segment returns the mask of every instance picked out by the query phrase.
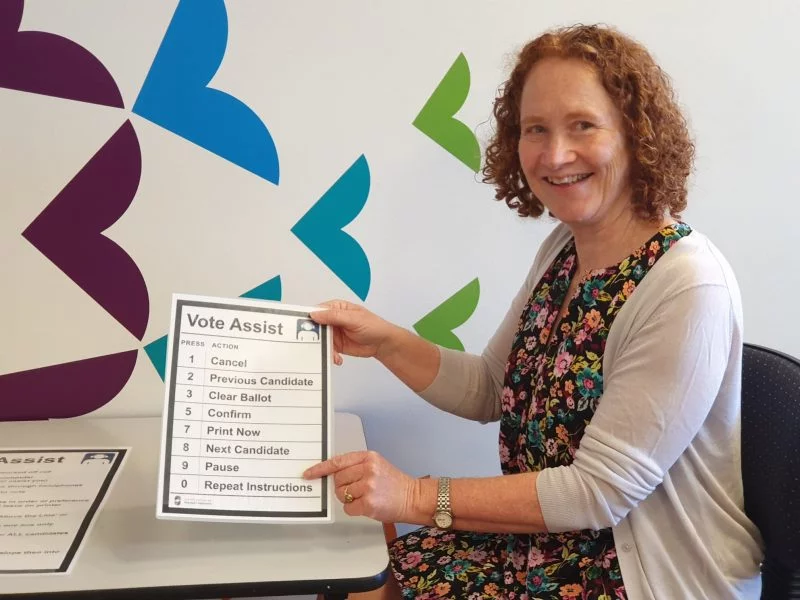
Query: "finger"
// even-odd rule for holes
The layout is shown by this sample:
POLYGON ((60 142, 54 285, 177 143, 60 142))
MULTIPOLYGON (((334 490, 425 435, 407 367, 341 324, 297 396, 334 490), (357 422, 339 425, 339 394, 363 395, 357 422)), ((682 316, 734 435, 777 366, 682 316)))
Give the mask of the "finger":
POLYGON ((362 462, 356 465, 342 469, 334 475, 334 482, 336 487, 344 488, 352 485, 362 479, 364 475, 364 467, 362 462))
POLYGON ((350 503, 343 503, 343 508, 346 514, 353 516, 365 516, 371 518, 375 518, 376 513, 374 504, 367 498, 363 496, 356 498, 350 503))
POLYGON ((337 326, 345 328, 352 327, 358 325, 357 307, 353 304, 352 306, 333 308, 328 308, 318 311, 310 311, 309 316, 316 322, 322 324, 337 326))
POLYGON ((351 503, 344 503, 343 508, 344 512, 350 516, 364 516, 366 507, 363 501, 359 500, 355 500, 351 503))
POLYGON ((329 475, 364 461, 367 455, 367 451, 358 451, 349 453, 338 455, 328 460, 315 464, 304 471, 303 476, 306 479, 314 479, 329 475))
POLYGON ((347 485, 339 486, 335 488, 335 494, 340 501, 344 503, 346 493, 350 494, 354 500, 364 500, 364 496, 369 492, 369 487, 363 480, 359 480, 347 485))
POLYGON ((355 305, 345 300, 339 299, 334 299, 318 304, 317 306, 326 308, 331 309, 347 309, 355 305))
POLYGON ((334 494, 341 503, 346 505, 351 503, 346 503, 346 494, 352 496, 354 502, 362 497, 365 491, 359 483, 352 484, 334 487, 334 494))
POLYGON ((334 364, 340 365, 344 362, 341 354, 343 347, 343 338, 341 330, 338 328, 333 328, 333 354, 334 364))
POLYGON ((327 324, 326 318, 328 313, 332 310, 337 309, 336 301, 330 301, 316 305, 313 310, 310 311, 308 315, 311 319, 319 323, 323 323, 327 324))

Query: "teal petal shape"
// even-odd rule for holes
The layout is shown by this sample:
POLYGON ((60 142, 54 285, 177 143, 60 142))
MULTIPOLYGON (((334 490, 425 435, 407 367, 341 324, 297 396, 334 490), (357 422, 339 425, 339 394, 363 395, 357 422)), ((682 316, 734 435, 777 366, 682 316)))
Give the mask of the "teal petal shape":
POLYGON ((470 86, 470 70, 465 56, 461 53, 445 75, 413 122, 414 126, 475 172, 480 169, 480 146, 472 130, 454 116, 463 105, 468 95, 470 86))
POLYGON ((148 357, 162 380, 163 382, 165 380, 166 358, 168 336, 165 335, 144 346, 144 349, 148 357))
POLYGON ((464 347, 460 339, 452 331, 468 320, 474 312, 478 304, 480 293, 479 279, 477 278, 458 291, 413 325, 416 332, 422 337, 438 345, 455 350, 464 351, 464 347))
POLYGON ((279 301, 282 296, 282 288, 280 276, 276 276, 271 279, 248 291, 241 295, 242 298, 248 298, 264 300, 274 300, 279 301))
POLYGON ((366 255, 359 243, 342 229, 354 220, 366 203, 370 188, 370 170, 365 156, 361 155, 352 165, 290 230, 363 301, 368 295, 371 279, 370 265, 366 255))

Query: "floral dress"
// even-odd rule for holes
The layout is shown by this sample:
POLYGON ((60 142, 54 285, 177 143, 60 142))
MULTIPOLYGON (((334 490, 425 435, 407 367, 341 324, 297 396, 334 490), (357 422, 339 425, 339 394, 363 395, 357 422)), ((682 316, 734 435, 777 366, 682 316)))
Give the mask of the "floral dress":
MULTIPOLYGON (((505 370, 499 440, 499 456, 504 475, 570 465, 586 427, 603 395, 602 361, 608 332, 616 315, 649 270, 674 242, 691 233, 689 225, 678 223, 664 228, 618 265, 594 272, 580 283, 557 330, 551 331, 576 270, 575 242, 570 239, 538 283, 522 313, 505 370)), ((626 596, 611 529, 529 534, 487 534, 425 527, 395 539, 390 548, 393 574, 401 585, 403 598, 440 598, 467 599, 506 598, 511 600, 558 599, 625 600, 626 596)))

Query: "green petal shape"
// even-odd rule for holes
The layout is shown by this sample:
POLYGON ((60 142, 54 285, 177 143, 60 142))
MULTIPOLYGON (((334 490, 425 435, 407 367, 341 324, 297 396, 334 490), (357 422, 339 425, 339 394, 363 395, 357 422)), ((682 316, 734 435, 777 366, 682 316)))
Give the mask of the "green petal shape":
POLYGON ((475 172, 480 169, 480 147, 472 130, 454 116, 463 105, 468 95, 470 84, 470 72, 468 62, 461 52, 425 104, 413 122, 414 126, 475 172))
POLYGON ((469 283, 426 315, 413 325, 414 330, 422 337, 435 344, 455 350, 464 351, 464 347, 460 339, 452 331, 465 323, 473 314, 477 306, 480 295, 479 279, 476 278, 469 283))

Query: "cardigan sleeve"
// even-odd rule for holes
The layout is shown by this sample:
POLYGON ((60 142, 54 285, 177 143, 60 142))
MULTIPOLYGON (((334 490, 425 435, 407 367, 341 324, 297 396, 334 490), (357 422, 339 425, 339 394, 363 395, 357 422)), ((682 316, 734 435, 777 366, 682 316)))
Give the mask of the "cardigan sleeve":
POLYGON ((730 359, 737 352, 734 343, 740 343, 731 294, 727 286, 715 283, 693 285, 655 303, 654 310, 632 331, 628 332, 609 371, 605 372, 604 391, 596 411, 587 427, 571 465, 541 470, 537 480, 537 492, 546 526, 552 532, 613 527, 658 486, 670 468, 697 435, 719 394, 728 369, 740 368, 740 362, 730 359))

